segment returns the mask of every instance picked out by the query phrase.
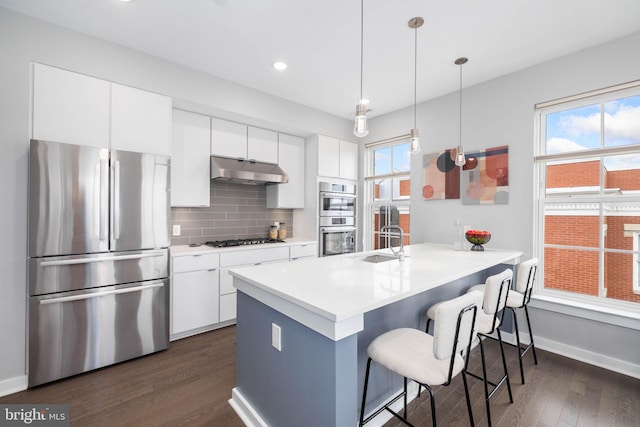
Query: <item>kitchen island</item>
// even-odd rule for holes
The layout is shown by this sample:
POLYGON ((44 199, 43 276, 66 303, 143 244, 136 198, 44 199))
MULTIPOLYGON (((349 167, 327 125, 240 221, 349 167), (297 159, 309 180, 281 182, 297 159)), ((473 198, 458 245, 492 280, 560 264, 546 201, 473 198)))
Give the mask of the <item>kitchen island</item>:
MULTIPOLYGON (((424 312, 432 304, 460 295, 473 285, 484 282, 485 278, 519 262, 521 251, 487 249, 483 252, 455 251, 448 245, 418 244, 405 247, 406 260, 392 259, 381 262, 366 262, 372 254, 391 255, 389 250, 350 254, 286 263, 235 269, 231 271, 238 292, 237 307, 237 330, 236 383, 230 403, 247 425, 264 426, 356 426, 357 422, 366 360, 366 348, 375 337, 393 328, 404 327, 425 328, 424 312)), ((373 411, 383 400, 401 387, 401 380, 377 369, 370 379, 367 412, 373 411)))

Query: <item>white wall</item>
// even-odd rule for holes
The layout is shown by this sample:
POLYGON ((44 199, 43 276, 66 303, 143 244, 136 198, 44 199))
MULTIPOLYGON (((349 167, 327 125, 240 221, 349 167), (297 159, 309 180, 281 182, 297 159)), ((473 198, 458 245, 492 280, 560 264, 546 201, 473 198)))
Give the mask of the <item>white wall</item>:
POLYGON ((0 396, 26 387, 26 316, 27 168, 29 132, 30 63, 38 62, 171 96, 176 106, 302 136, 320 133, 347 139, 351 137, 351 122, 313 109, 243 87, 128 49, 58 27, 0 8, 0 142, 2 149, 0 160, 0 177, 3 207, 0 211, 0 222, 4 229, 0 253, 0 362, 0 396))
MULTIPOLYGON (((492 238, 489 247, 518 249, 524 251, 526 259, 533 254, 533 192, 534 104, 640 79, 640 33, 628 37, 520 71, 464 90, 463 105, 463 143, 467 151, 503 145, 509 145, 509 203, 505 205, 462 205, 460 200, 426 201, 422 199, 422 156, 417 156, 412 160, 411 219, 412 242, 436 242, 449 243, 452 237, 454 220, 460 218, 463 224, 492 231, 492 238)), ((565 314, 563 306, 554 306, 560 313, 548 311, 550 305, 546 304, 544 309, 531 310, 535 334, 545 348, 640 377, 640 352, 637 347, 639 331, 635 327, 618 327, 610 324, 596 325, 580 316, 589 316, 589 312, 565 314)), ((418 105, 418 124, 423 152, 436 152, 457 146, 458 130, 458 93, 456 92, 418 105)), ((371 120, 368 142, 408 133, 412 123, 412 109, 405 109, 371 120)), ((465 66, 465 75, 473 75, 474 57, 465 66)), ((457 68, 452 67, 452 73, 458 73, 457 68)))

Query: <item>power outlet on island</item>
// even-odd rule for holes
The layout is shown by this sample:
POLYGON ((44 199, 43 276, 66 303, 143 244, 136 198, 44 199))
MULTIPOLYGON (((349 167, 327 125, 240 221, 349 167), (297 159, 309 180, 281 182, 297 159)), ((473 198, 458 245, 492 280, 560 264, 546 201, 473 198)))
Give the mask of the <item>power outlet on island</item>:
POLYGON ((281 351, 281 327, 277 325, 274 323, 272 323, 272 345, 276 350, 281 351))

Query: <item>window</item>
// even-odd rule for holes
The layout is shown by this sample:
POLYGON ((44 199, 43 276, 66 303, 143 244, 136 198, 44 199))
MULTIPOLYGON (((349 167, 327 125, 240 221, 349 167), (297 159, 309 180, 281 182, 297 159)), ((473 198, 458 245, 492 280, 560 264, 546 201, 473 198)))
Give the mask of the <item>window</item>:
POLYGON ((640 302, 640 289, 638 284, 640 224, 640 82, 633 84, 536 106, 536 117, 539 131, 536 158, 537 194, 536 255, 542 260, 540 292, 571 299, 585 300, 598 304, 637 307, 634 303, 640 302))
POLYGON ((405 233, 404 244, 410 244, 410 150, 408 138, 402 137, 366 145, 365 153, 365 206, 364 227, 365 231, 364 242, 365 250, 370 250, 388 247, 390 242, 393 246, 399 245, 398 239, 392 239, 379 233, 381 227, 385 225, 400 225, 405 233))

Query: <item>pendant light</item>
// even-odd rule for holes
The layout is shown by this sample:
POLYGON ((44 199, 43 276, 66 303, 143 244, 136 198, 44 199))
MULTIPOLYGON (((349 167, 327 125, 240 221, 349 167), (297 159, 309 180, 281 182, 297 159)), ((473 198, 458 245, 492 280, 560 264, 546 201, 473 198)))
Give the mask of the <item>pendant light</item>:
POLYGON ((356 106, 356 114, 353 133, 357 137, 364 137, 369 133, 368 128, 366 115, 367 107, 365 100, 363 98, 363 16, 364 0, 361 0, 361 23, 360 64, 360 96, 358 104, 356 106))
POLYGON ((413 127, 410 132, 410 152, 413 154, 419 153, 421 149, 419 142, 419 131, 416 124, 416 112, 417 90, 417 29, 423 25, 424 21, 423 17, 413 17, 408 23, 409 27, 415 30, 414 53, 414 97, 413 120, 413 127))
POLYGON ((462 65, 468 62, 468 58, 464 57, 460 57, 453 62, 460 67, 460 79, 459 102, 459 144, 457 148, 457 152, 455 160, 455 165, 462 167, 466 162, 466 160, 462 143, 462 65))

